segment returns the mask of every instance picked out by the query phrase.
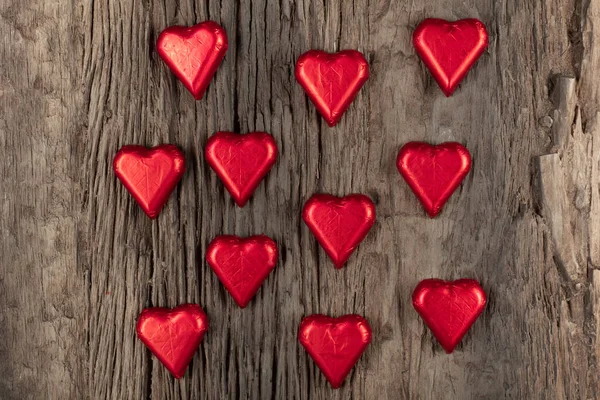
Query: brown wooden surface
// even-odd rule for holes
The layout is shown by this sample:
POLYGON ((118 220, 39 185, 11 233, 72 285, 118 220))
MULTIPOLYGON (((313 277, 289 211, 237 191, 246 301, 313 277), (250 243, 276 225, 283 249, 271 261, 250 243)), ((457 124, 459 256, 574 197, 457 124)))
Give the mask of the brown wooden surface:
POLYGON ((5 399, 347 399, 597 399, 600 317, 600 0, 405 1, 131 0, 0 1, 0 340, 0 398, 5 399), (425 17, 482 19, 490 33, 490 46, 452 98, 445 98, 414 52, 410 39, 414 27, 425 17), (371 65, 371 77, 337 127, 328 129, 293 78, 295 58, 312 47, 332 51, 353 47, 365 53, 371 65), (428 219, 393 164, 399 147, 410 140, 463 142, 473 154, 473 170, 437 219, 428 219), (202 150, 208 136, 218 130, 264 130, 274 135, 280 149, 279 161, 244 209, 238 209, 203 159, 202 150), (344 269, 336 271, 299 217, 303 202, 315 192, 368 194, 377 203, 377 224, 344 269), (446 355, 411 307, 410 296, 419 279, 478 278, 489 295, 488 307, 453 355, 446 355), (149 221, 114 176, 110 164, 117 149, 126 144, 153 145, 175 143, 185 151, 189 169, 157 221, 149 221), (159 59, 153 45, 161 29, 174 24, 189 25, 211 18, 228 31, 230 48, 203 100, 195 102, 159 59), (374 329, 374 340, 340 390, 333 391, 297 341, 297 327, 302 317, 313 313, 365 315, 374 329), (135 337, 135 318, 145 306, 174 306, 183 302, 197 302, 208 312, 211 327, 184 378, 176 382, 135 337), (280 262, 249 306, 241 311, 203 260, 206 246, 216 234, 260 234, 272 236, 280 245, 280 262))

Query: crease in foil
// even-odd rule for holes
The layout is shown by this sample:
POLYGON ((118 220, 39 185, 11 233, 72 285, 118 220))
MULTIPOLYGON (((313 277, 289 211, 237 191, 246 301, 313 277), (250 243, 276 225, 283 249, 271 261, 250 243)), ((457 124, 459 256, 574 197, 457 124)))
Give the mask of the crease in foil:
POLYGON ((444 205, 459 186, 471 169, 471 157, 469 151, 459 143, 453 142, 447 142, 435 146, 421 142, 409 142, 400 149, 397 159, 397 166, 398 170, 431 218, 435 217, 440 212, 444 205))
POLYGON ((138 318, 136 329, 138 337, 146 346, 161 362, 177 380, 182 377, 205 334, 208 328, 208 319, 201 307, 195 304, 183 304, 172 309, 157 307, 148 308, 144 309, 138 318))
POLYGON ((128 145, 123 147, 118 151, 113 160, 113 169, 116 175, 146 214, 151 218, 156 218, 167 201, 171 193, 181 179, 185 171, 185 157, 181 150, 173 145, 162 145, 149 149, 145 147, 136 145, 128 145))
POLYGON ((371 328, 367 320, 358 315, 347 315, 337 318, 317 314, 309 316, 303 319, 299 328, 299 341, 303 346, 331 384, 333 388, 339 388, 364 351, 371 341, 372 337, 371 328))
POLYGON ((305 222, 319 243, 333 261, 336 268, 342 268, 356 248, 365 238, 375 222, 376 215, 375 206, 369 197, 361 194, 353 194, 341 198, 326 194, 314 194, 305 204, 302 215, 305 222))
POLYGON ((329 126, 335 126, 339 121, 354 99, 361 88, 369 77, 369 65, 362 53, 355 50, 345 50, 332 54, 317 50, 310 50, 299 57, 295 71, 296 78, 329 126))
POLYGON ((252 195, 255 190, 274 165, 278 155, 277 145, 272 135, 264 132, 253 132, 245 134, 241 134, 230 132, 218 132, 210 137, 205 148, 205 158, 208 164, 215 172, 239 207, 243 207, 252 195))
POLYGON ((487 300, 485 292, 477 281, 472 279, 462 279, 451 282, 438 279, 425 279, 418 284, 413 293, 413 306, 446 352, 451 353, 484 310, 487 300))
POLYGON ((239 306, 243 309, 255 295, 264 281, 274 268, 278 260, 278 249, 275 241, 264 235, 253 236, 246 238, 230 235, 217 236, 209 245, 206 254, 206 260, 224 286, 239 306))

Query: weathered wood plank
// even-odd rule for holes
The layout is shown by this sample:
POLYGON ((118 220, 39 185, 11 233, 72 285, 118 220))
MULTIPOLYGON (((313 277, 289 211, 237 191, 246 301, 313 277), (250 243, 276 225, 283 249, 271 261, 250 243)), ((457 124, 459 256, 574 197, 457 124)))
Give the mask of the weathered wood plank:
POLYGON ((600 69, 598 3, 550 0, 544 2, 452 0, 425 2, 290 0, 271 1, 113 0, 52 4, 37 0, 28 3, 0 0, 0 29, 4 43, 0 90, 1 208, 0 325, 0 398, 149 398, 160 399, 271 398, 275 399, 384 398, 596 398, 600 387, 597 371, 600 262, 599 91, 595 81, 600 69), (445 98, 413 51, 411 33, 420 20, 433 16, 449 19, 479 17, 490 30, 490 46, 454 96, 445 98), (399 147, 410 140, 461 141, 473 154, 473 170, 438 218, 429 221, 393 164, 399 147), (313 47, 331 51, 354 48, 364 52, 371 65, 371 77, 338 126, 328 129, 295 81, 292 68, 298 56, 313 47), (208 136, 217 130, 266 131, 274 135, 281 153, 278 162, 245 208, 239 210, 204 161, 202 151, 208 136), (446 355, 411 307, 410 296, 419 279, 479 278, 490 297, 487 309, 453 355, 446 355), (336 271, 299 217, 302 205, 314 192, 369 194, 377 204, 377 223, 344 270, 336 271), (123 144, 154 145, 167 142, 179 145, 185 151, 189 169, 157 221, 149 221, 111 172, 112 157, 123 144), (189 25, 211 18, 228 31, 230 48, 203 100, 195 102, 158 58, 153 45, 161 29, 174 24, 189 25), (300 318, 313 313, 365 315, 374 329, 374 340, 340 390, 334 392, 296 340, 300 318), (145 306, 172 306, 195 301, 207 311, 211 327, 183 380, 175 381, 135 337, 136 317, 145 306), (280 245, 280 262, 247 309, 240 310, 203 260, 207 244, 217 234, 259 234, 271 235, 280 245))
POLYGON ((1 70, 0 77, 0 259, 0 399, 81 398, 85 394, 86 330, 85 271, 77 265, 77 203, 73 201, 77 191, 79 159, 85 150, 78 148, 78 138, 86 133, 83 123, 83 91, 79 71, 81 48, 78 41, 81 25, 70 22, 77 19, 76 0, 70 4, 34 0, 29 2, 0 1, 1 70))

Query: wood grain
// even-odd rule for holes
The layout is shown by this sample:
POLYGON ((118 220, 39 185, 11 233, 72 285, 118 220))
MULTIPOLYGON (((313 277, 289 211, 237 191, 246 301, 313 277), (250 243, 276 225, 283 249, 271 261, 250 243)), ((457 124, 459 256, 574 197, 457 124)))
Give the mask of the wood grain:
POLYGON ((0 0, 1 69, 0 76, 0 233, 0 397, 10 399, 238 399, 500 399, 593 399, 600 393, 598 371, 600 323, 600 87, 596 84, 600 66, 600 2, 594 0, 394 2, 389 0, 205 1, 73 0, 62 2, 0 0), (452 98, 445 98, 412 49, 411 31, 425 17, 481 19, 489 29, 490 46, 452 98), (394 167, 398 147, 411 140, 463 142, 473 155, 473 170, 437 219, 430 221, 394 167), (333 51, 349 48, 364 52, 371 65, 371 77, 337 127, 327 127, 294 79, 294 64, 299 55, 312 48, 333 51), (315 192, 368 194, 377 204, 377 224, 343 270, 336 271, 299 217, 303 203, 315 192), (409 298, 419 280, 432 277, 446 279, 477 278, 489 295, 488 308, 452 355, 446 355, 414 311, 409 298), (244 208, 239 209, 205 162, 202 151, 208 137, 217 130, 266 131, 274 136, 281 152, 277 164, 244 208), (158 219, 150 221, 115 178, 110 165, 115 152, 124 144, 154 145, 175 143, 185 151, 189 169, 158 219), (228 31, 230 49, 202 101, 195 101, 158 58, 153 46, 160 31, 169 25, 189 25, 211 18, 228 31), (340 390, 334 391, 296 340, 300 319, 312 313, 365 315, 374 330, 374 340, 340 390), (147 306, 173 306, 185 302, 198 302, 210 317, 210 328, 185 377, 176 382, 135 337, 136 316, 147 306), (249 306, 241 311, 203 260, 206 246, 217 234, 268 234, 279 243, 280 261, 249 306))

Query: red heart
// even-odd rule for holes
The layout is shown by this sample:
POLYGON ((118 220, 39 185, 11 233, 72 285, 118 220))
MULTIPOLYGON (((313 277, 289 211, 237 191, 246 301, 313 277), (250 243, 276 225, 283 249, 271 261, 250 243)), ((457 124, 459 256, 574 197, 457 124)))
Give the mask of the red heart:
POLYGON ((375 206, 368 196, 357 194, 350 195, 340 198, 326 194, 314 194, 305 204, 303 211, 303 219, 325 251, 333 261, 336 268, 340 268, 344 265, 360 242, 364 239, 375 222, 375 206))
POLYGON ((333 54, 315 50, 310 50, 302 55, 298 59, 295 72, 296 78, 329 126, 335 126, 354 99, 360 89, 369 77, 369 64, 360 52, 353 50, 346 50, 333 54))
POLYGON ((253 193, 260 182, 273 166, 276 160, 278 152, 276 143, 272 136, 263 132, 254 132, 243 135, 230 132, 218 132, 209 138, 205 150, 205 157, 207 162, 220 178, 238 206, 243 207, 253 193))
POLYGON ((183 304, 172 309, 157 307, 144 309, 138 319, 136 328, 138 337, 172 374, 177 379, 182 378, 208 327, 208 318, 202 309, 197 304, 183 304))
POLYGON ((157 40, 157 51, 163 60, 177 77, 193 95, 196 100, 201 99, 208 85, 225 55, 228 45, 227 35, 221 26, 211 21, 206 21, 190 27, 175 26, 169 27, 162 31, 157 40))
POLYGON ((400 149, 397 159, 397 168, 410 187, 422 204, 424 208, 431 218, 437 215, 452 194, 460 184, 471 168, 471 159, 470 154, 466 148, 457 142, 449 142, 434 146, 420 142, 409 142, 400 149))
POLYGON ((417 53, 435 78, 445 95, 449 97, 487 47, 488 41, 488 35, 484 24, 476 19, 467 19, 451 22, 439 19, 427 19, 419 24, 413 35, 413 42, 417 53))
POLYGON ((206 255, 207 262, 239 306, 243 309, 254 296, 266 278, 276 265, 278 257, 278 250, 275 242, 267 236, 262 235, 245 238, 240 238, 236 236, 218 236, 209 244, 206 255))
POLYGON ((364 351, 371 341, 372 335, 371 328, 367 320, 358 315, 346 315, 338 318, 334 318, 323 315, 312 315, 303 319, 299 328, 299 341, 304 347, 328 380, 333 388, 339 388, 364 351))
POLYGON ((424 321, 447 353, 451 353, 485 308, 487 296, 477 281, 470 279, 462 279, 451 282, 435 279, 428 279, 420 282, 413 292, 413 305, 424 321))
POLYGON ((183 154, 175 145, 162 145, 149 149, 142 146, 131 145, 120 148, 113 161, 113 168, 116 175, 131 194, 146 214, 151 218, 156 218, 167 201, 169 196, 185 172, 185 159, 183 154))

